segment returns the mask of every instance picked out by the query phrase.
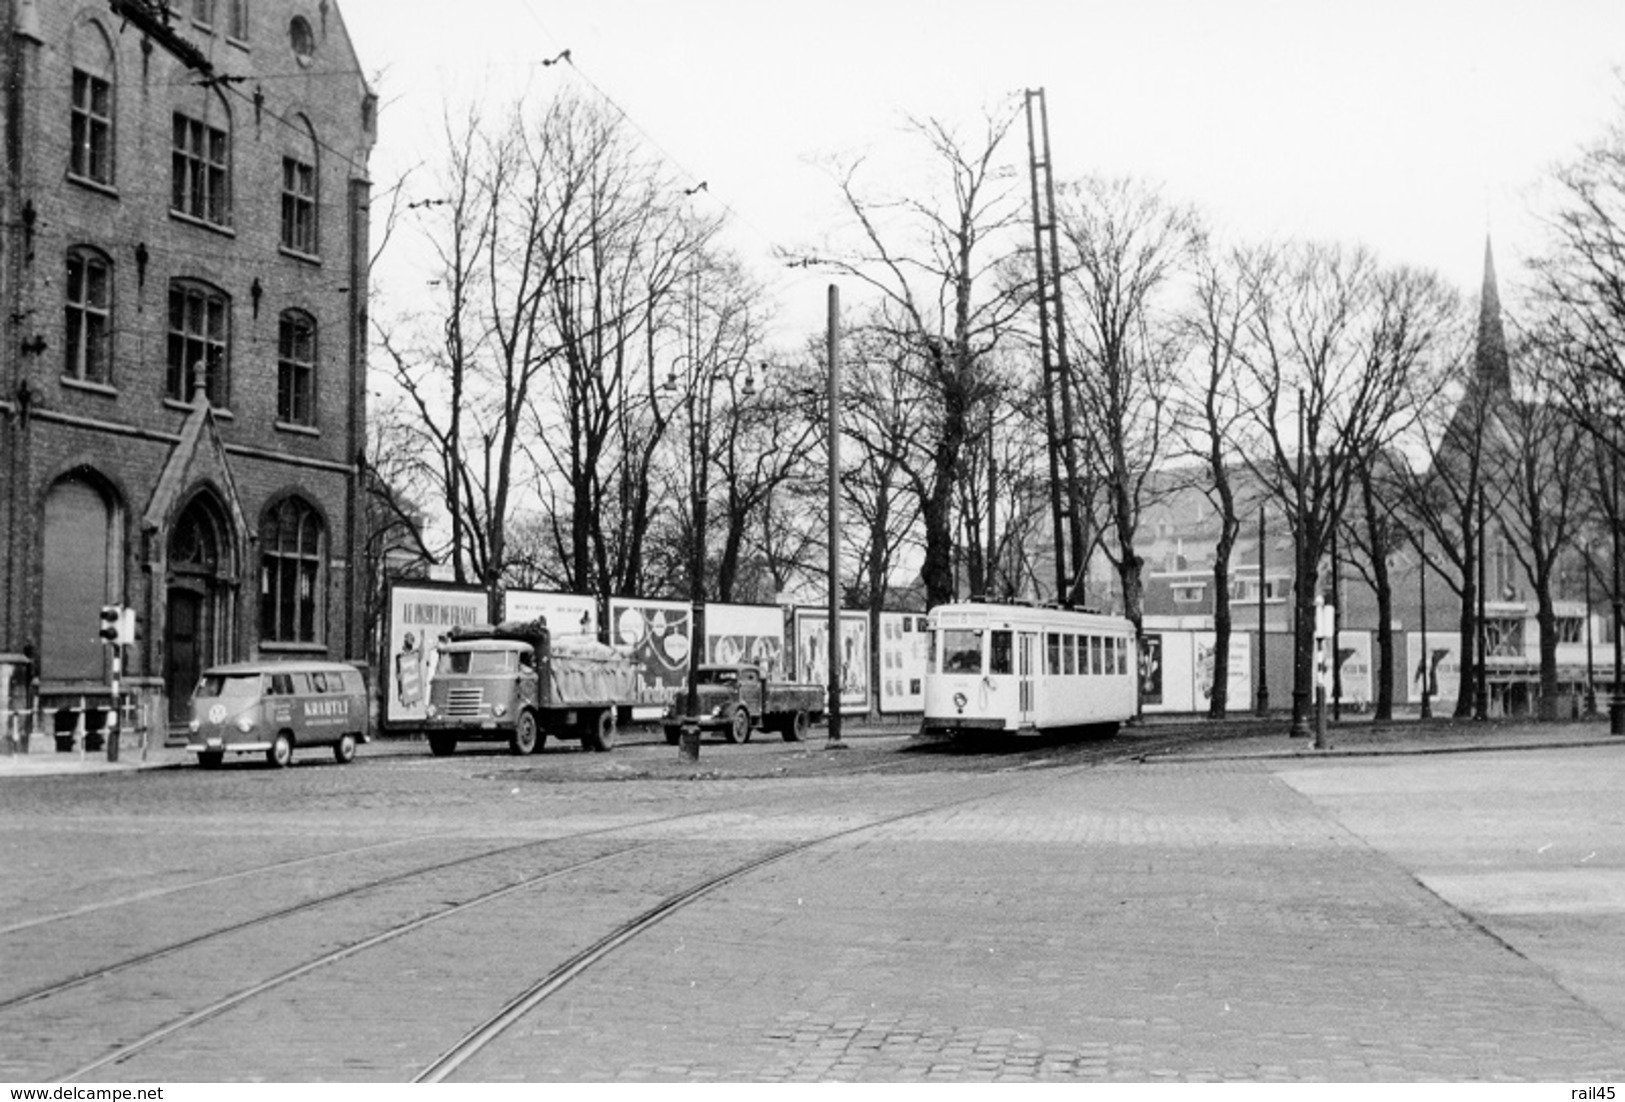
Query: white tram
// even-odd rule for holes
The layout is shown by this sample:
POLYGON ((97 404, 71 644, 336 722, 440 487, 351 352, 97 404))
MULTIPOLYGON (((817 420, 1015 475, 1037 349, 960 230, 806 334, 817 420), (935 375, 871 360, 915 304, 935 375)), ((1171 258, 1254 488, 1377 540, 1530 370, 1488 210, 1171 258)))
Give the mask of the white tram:
POLYGON ((1136 636, 1132 622, 1120 616, 1055 608, 970 602, 945 604, 930 611, 922 735, 950 735, 976 733, 1034 735, 1063 730, 1115 732, 1119 725, 1137 715, 1138 671, 1136 636))

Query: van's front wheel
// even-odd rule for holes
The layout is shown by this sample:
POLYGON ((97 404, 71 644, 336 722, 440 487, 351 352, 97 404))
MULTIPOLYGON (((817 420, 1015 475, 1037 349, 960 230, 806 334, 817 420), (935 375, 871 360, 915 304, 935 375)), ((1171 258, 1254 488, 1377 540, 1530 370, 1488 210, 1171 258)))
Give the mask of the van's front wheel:
POLYGON ((293 756, 293 744, 287 733, 279 733, 275 738, 271 746, 266 752, 267 761, 274 768, 284 768, 291 764, 293 756))

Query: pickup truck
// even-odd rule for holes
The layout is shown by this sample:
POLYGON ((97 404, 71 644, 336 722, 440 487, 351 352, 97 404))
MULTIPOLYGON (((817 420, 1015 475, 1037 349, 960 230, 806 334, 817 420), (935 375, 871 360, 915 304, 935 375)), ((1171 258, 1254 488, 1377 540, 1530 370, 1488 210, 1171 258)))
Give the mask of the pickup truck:
POLYGON ((618 716, 629 713, 636 696, 637 666, 626 652, 588 638, 551 635, 543 621, 457 627, 442 646, 430 684, 429 710, 423 726, 434 756, 453 754, 459 742, 505 740, 513 754, 529 755, 542 745, 547 737, 579 741, 588 749, 607 752, 615 742, 618 716))
MULTIPOLYGON (((798 741, 806 735, 812 722, 823 717, 826 689, 818 685, 764 680, 759 667, 748 664, 703 664, 697 668, 698 722, 701 731, 720 729, 729 743, 747 743, 755 729, 777 730, 785 741, 798 741)), ((677 745, 687 709, 687 687, 675 691, 661 718, 667 743, 677 745)))

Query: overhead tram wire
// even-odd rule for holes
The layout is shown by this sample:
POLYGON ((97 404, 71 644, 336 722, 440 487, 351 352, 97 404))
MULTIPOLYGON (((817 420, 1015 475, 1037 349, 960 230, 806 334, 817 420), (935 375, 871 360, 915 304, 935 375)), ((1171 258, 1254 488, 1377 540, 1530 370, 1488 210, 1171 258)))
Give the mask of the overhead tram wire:
MULTIPOLYGON (((559 48, 556 54, 538 63, 545 68, 561 62, 567 63, 573 73, 607 104, 611 107, 652 147, 683 176, 692 181, 698 181, 687 195, 703 190, 738 224, 747 228, 765 244, 771 259, 797 255, 796 251, 786 247, 771 234, 738 211, 728 200, 720 197, 708 185, 708 179, 701 177, 675 156, 645 127, 612 96, 579 66, 573 55, 572 48, 562 46, 559 37, 544 23, 530 0, 520 0, 528 15, 550 42, 559 48)), ((778 265, 773 265, 774 281, 782 280, 785 276, 778 265)))

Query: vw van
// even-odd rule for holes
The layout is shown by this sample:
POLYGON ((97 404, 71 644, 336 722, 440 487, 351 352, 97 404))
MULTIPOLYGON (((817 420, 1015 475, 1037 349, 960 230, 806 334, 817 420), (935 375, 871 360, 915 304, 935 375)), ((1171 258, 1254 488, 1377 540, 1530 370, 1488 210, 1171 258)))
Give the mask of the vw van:
POLYGON ((196 753, 201 768, 219 767, 225 754, 262 753, 273 767, 282 768, 291 763, 296 749, 329 746, 339 764, 352 761, 358 744, 370 740, 368 701, 362 671, 349 663, 325 661, 268 661, 225 664, 204 670, 192 699, 192 716, 187 751, 196 753))

